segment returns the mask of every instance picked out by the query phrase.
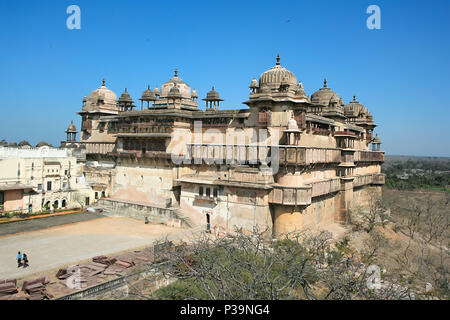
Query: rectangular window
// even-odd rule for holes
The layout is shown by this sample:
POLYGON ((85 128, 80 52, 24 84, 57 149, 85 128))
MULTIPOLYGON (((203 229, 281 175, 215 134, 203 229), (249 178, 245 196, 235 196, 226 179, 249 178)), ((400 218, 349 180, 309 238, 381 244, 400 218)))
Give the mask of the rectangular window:
POLYGON ((217 198, 218 194, 218 192, 217 188, 214 188, 213 191, 213 197, 217 198))
POLYGON ((52 183, 53 182, 49 181, 47 183, 47 191, 51 191, 52 187, 52 183))
POLYGON ((203 194, 203 187, 199 187, 199 195, 202 196, 203 194))
POLYGON ((98 199, 98 192, 95 192, 95 199, 98 199))
POLYGON ((68 174, 68 170, 65 170, 64 174, 67 175, 68 174))
POLYGON ((63 182, 63 189, 66 189, 67 187, 67 182, 63 182))
POLYGON ((38 190, 42 190, 42 184, 38 184, 37 187, 38 190))
POLYGON ((206 196, 209 197, 211 196, 210 192, 210 188, 206 188, 206 196))

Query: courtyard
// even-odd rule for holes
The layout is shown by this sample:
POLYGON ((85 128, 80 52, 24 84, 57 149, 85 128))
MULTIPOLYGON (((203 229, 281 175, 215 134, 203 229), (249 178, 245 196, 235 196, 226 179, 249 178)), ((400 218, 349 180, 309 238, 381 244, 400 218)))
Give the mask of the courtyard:
MULTIPOLYGON (((21 278, 39 272, 73 264, 98 255, 110 255, 122 251, 144 246, 167 236, 174 237, 183 236, 187 230, 168 227, 163 225, 145 224, 141 221, 129 218, 104 216, 100 215, 89 220, 54 226, 53 218, 38 219, 40 226, 44 227, 45 222, 49 226, 43 229, 10 234, 0 236, 0 279, 11 278, 21 278), (18 268, 16 259, 18 251, 26 253, 29 260, 29 268, 18 268)), ((0 229, 5 228, 13 228, 14 222, 7 227, 0 225, 0 229)))

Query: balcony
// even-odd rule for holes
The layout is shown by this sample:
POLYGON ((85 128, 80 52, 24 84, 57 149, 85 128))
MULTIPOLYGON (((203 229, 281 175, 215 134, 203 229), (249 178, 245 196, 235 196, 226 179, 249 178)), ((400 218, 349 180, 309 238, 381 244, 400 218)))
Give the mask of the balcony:
POLYGON ((331 131, 329 129, 321 128, 311 128, 311 132, 314 134, 327 136, 330 135, 331 131))
POLYGON ((306 206, 311 204, 312 198, 340 191, 341 185, 340 178, 334 178, 315 182, 299 187, 292 187, 274 186, 269 195, 269 201, 270 203, 286 205, 299 206, 306 206))
POLYGON ((188 163, 193 159, 195 164, 200 164, 203 162, 207 164, 217 163, 215 164, 225 163, 230 164, 234 163, 245 164, 253 164, 268 163, 272 161, 271 154, 275 161, 278 156, 278 161, 280 165, 308 165, 314 163, 341 163, 341 150, 334 148, 321 148, 279 145, 273 146, 232 145, 196 144, 187 144, 186 159, 188 163))
POLYGON ((217 197, 210 196, 204 195, 195 195, 195 201, 203 201, 213 203, 217 203, 217 197))
POLYGON ((358 136, 355 132, 347 131, 334 131, 333 135, 336 137, 348 137, 359 138, 359 134, 358 136))
POLYGON ((335 178, 327 180, 315 182, 311 184, 312 186, 312 197, 315 197, 324 195, 335 192, 340 191, 341 185, 341 179, 339 178, 335 178))
POLYGON ((357 187, 372 184, 377 185, 381 185, 385 184, 385 175, 380 173, 381 174, 372 174, 358 175, 354 176, 353 185, 355 187, 357 187))
POLYGON ((353 152, 349 152, 345 153, 344 151, 342 152, 341 161, 343 163, 350 163, 350 164, 354 162, 354 156, 353 152))
POLYGON ((170 159, 172 158, 172 154, 164 151, 148 151, 144 152, 135 150, 121 150, 123 151, 113 152, 109 153, 110 155, 118 157, 127 158, 139 158, 137 159, 150 158, 170 159))
POLYGON ((372 184, 380 185, 384 185, 385 183, 385 174, 376 174, 373 176, 373 180, 372 184))
POLYGON ((269 203, 297 206, 306 206, 311 204, 311 186, 299 187, 290 187, 274 186, 269 195, 269 203))
POLYGON ((85 146, 86 148, 86 154, 106 154, 112 152, 115 146, 115 142, 79 142, 80 144, 85 146))
POLYGON ((384 152, 376 151, 356 151, 354 155, 354 161, 357 162, 384 162, 385 158, 384 152))

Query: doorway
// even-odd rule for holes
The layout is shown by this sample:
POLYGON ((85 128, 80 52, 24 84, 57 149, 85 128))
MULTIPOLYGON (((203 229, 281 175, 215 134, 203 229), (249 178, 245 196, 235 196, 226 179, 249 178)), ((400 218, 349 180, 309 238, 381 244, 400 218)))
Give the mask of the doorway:
POLYGON ((211 228, 210 221, 210 214, 208 213, 206 213, 206 223, 207 221, 206 230, 208 232, 210 232, 211 228))

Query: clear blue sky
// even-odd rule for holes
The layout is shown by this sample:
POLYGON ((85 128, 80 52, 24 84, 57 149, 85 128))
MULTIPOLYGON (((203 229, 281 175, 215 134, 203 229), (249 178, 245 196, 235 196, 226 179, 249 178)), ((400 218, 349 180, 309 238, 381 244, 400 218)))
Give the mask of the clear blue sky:
POLYGON ((0 138, 18 142, 25 139, 35 144, 43 139, 58 146, 71 119, 80 129, 80 117, 75 113, 80 110, 82 98, 101 85, 101 78, 106 78, 107 86, 120 95, 126 86, 135 101, 149 84, 158 87, 172 76, 174 68, 178 68, 180 77, 198 91, 202 99, 213 84, 224 99, 223 108, 244 108, 243 102, 248 98, 250 80, 274 65, 276 53, 281 53, 281 64, 296 74, 309 95, 321 87, 324 76, 328 78, 328 85, 349 103, 355 93, 359 101, 368 107, 379 126, 376 130, 383 141, 382 148, 389 154, 450 156, 449 122, 450 118, 450 0, 414 1, 389 0, 295 1, 192 1, 178 0, 166 1, 46 0, 34 1, 2 0, 0 4, 0 97, 1 101, 0 138), (369 30, 366 26, 366 7, 376 3, 381 9, 381 30, 369 30), (76 3, 81 9, 81 30, 66 29, 67 7, 76 3))

